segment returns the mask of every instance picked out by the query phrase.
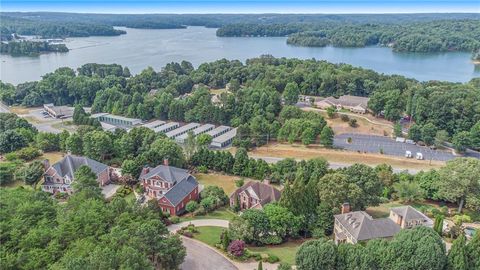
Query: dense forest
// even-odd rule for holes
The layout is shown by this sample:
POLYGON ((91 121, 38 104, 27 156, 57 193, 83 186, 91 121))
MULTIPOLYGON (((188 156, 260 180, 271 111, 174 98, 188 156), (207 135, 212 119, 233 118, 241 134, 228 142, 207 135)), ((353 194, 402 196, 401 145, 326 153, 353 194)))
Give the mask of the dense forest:
POLYGON ((69 51, 65 44, 51 44, 45 41, 44 42, 30 41, 11 41, 7 43, 0 42, 0 53, 9 54, 13 56, 37 56, 41 53, 56 52, 67 52, 69 51))
POLYGON ((76 37, 99 36, 114 36, 127 33, 124 30, 115 30, 112 26, 101 24, 96 24, 92 23, 87 20, 82 22, 43 21, 35 19, 31 19, 17 18, 3 15, 3 12, 0 16, 1 23, 0 30, 0 36, 1 40, 11 40, 13 34, 38 36, 44 38, 57 38, 76 37))
MULTIPOLYGON (((180 121, 225 124, 239 127, 238 133, 241 140, 246 140, 244 146, 263 144, 269 138, 277 138, 291 142, 303 140, 298 126, 307 127, 319 126, 308 122, 314 120, 289 106, 282 106, 282 99, 286 105, 295 105, 299 94, 322 96, 337 96, 345 94, 370 97, 369 108, 375 114, 383 115, 387 119, 395 121, 406 115, 412 116, 416 124, 413 130, 421 132, 425 125, 432 134, 441 132, 447 141, 459 134, 464 137, 480 120, 480 81, 476 78, 465 84, 433 81, 422 82, 395 75, 383 75, 373 71, 344 64, 333 64, 325 61, 278 58, 264 56, 250 59, 244 64, 239 61, 220 60, 202 64, 196 69, 188 62, 167 64, 160 72, 149 68, 132 77, 127 68, 116 65, 87 64, 76 71, 69 68, 61 68, 44 76, 41 81, 24 83, 16 86, 0 83, 0 99, 7 104, 21 104, 27 106, 36 106, 52 102, 57 105, 76 104, 92 107, 92 112, 107 112, 146 120, 154 118, 180 121), (212 102, 209 88, 224 88, 228 85, 230 91, 220 95, 220 104, 212 102)), ((467 140, 467 145, 480 146, 478 140, 467 140)), ((318 134, 319 129, 308 129, 310 133, 318 134)), ((418 135, 411 133, 417 139, 418 135)))
POLYGON ((224 26, 217 31, 217 35, 222 36, 288 36, 287 43, 292 45, 318 47, 330 45, 340 47, 362 47, 372 45, 380 45, 392 47, 394 51, 405 52, 429 52, 452 51, 465 51, 472 52, 480 48, 480 24, 478 20, 440 20, 435 21, 395 24, 397 23, 368 23, 354 24, 348 23, 284 24, 232 24, 224 26))

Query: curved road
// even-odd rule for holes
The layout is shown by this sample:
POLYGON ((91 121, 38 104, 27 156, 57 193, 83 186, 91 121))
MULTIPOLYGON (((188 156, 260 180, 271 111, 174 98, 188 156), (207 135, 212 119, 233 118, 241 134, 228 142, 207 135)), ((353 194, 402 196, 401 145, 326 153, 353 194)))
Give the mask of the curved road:
MULTIPOLYGON (((207 245, 195 240, 185 237, 181 237, 183 244, 186 248, 187 254, 184 261, 181 266, 181 269, 186 270, 203 270, 207 269, 212 270, 238 270, 238 268, 229 260, 212 248, 207 245)), ((196 220, 173 224, 168 227, 168 230, 173 233, 177 231, 182 227, 186 226, 191 223, 197 226, 214 226, 228 228, 229 222, 226 220, 212 219, 207 219, 203 220, 196 220)))

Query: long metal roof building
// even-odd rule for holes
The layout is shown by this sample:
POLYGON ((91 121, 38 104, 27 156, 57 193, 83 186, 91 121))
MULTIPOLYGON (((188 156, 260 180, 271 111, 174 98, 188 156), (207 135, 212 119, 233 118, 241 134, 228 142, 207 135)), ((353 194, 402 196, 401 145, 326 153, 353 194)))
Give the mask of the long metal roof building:
POLYGON ((209 144, 213 147, 222 148, 227 146, 232 143, 237 133, 237 128, 235 128, 213 139, 211 144, 209 144))
POLYGON ((214 129, 207 132, 208 135, 212 136, 212 138, 215 138, 227 132, 232 129, 232 128, 228 126, 222 126, 224 125, 220 126, 219 126, 214 129))
MULTIPOLYGON (((213 124, 204 124, 192 130, 194 136, 204 133, 211 130, 215 127, 213 124)), ((176 141, 180 143, 184 143, 188 136, 188 132, 185 133, 176 137, 176 141)))
POLYGON ((166 133, 166 136, 169 138, 175 139, 177 137, 183 134, 200 126, 202 124, 196 123, 189 123, 185 125, 173 130, 166 133))
POLYGON ((165 123, 165 124, 160 126, 153 129, 154 132, 158 133, 160 132, 165 133, 175 129, 179 127, 179 123, 177 122, 168 122, 170 123, 165 123))

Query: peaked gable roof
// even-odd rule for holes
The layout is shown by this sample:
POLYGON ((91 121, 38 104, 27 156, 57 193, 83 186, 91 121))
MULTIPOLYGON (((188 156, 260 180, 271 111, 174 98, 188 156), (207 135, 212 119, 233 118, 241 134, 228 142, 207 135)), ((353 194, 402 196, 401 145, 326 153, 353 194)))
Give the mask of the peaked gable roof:
POLYGON ((182 169, 170 166, 159 165, 159 166, 149 170, 149 172, 144 174, 140 176, 140 178, 147 179, 152 178, 150 177, 158 176, 164 180, 171 183, 179 182, 184 179, 185 179, 190 176, 191 176, 188 172, 187 170, 182 169))
POLYGON ((348 213, 345 214, 335 215, 336 220, 341 223, 344 228, 358 241, 367 240, 375 238, 382 238, 391 237, 400 231, 400 227, 388 218, 374 219, 364 211, 356 211, 348 213))
POLYGON ((79 169, 80 167, 85 165, 89 167, 97 176, 102 172, 108 168, 108 166, 104 164, 89 158, 81 156, 70 155, 66 155, 63 159, 52 165, 56 172, 62 177, 68 177, 73 179, 75 171, 79 169))
POLYGON ((390 209, 390 210, 398 215, 402 216, 405 221, 407 222, 413 220, 431 221, 430 220, 430 219, 422 213, 410 206, 403 206, 399 207, 395 207, 390 209))
POLYGON ((175 206, 176 206, 189 194, 198 186, 198 183, 195 178, 191 175, 190 174, 187 178, 180 181, 176 184, 164 194, 164 198, 165 197, 175 206))
POLYGON ((230 199, 242 192, 246 192, 248 196, 253 197, 256 199, 260 200, 260 205, 264 205, 271 202, 278 201, 281 195, 281 192, 275 188, 273 186, 256 181, 250 181, 243 186, 239 188, 231 194, 230 199))

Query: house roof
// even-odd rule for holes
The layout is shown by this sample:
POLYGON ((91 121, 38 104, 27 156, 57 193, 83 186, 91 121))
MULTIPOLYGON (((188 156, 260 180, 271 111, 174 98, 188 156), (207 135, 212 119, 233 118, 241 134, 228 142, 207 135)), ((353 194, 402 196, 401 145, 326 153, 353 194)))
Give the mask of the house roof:
POLYGON ((355 107, 359 106, 361 108, 366 109, 368 104, 369 98, 365 97, 356 96, 348 95, 344 95, 342 96, 341 96, 337 99, 333 97, 329 97, 324 99, 325 102, 336 105, 340 105, 344 106, 355 107))
POLYGON ((244 191, 246 192, 248 196, 253 197, 261 201, 258 203, 262 206, 268 203, 280 200, 281 192, 275 188, 273 186, 256 181, 250 181, 243 186, 239 188, 230 195, 230 198, 232 198, 240 193, 244 191))
POLYGON ((374 219, 364 211, 355 211, 350 213, 335 215, 335 218, 357 241, 367 240, 377 238, 382 238, 391 237, 400 231, 400 226, 388 218, 374 219))
POLYGON ((180 181, 164 194, 165 197, 175 206, 177 205, 189 194, 198 186, 198 183, 195 178, 191 175, 190 174, 187 178, 180 181))
POLYGON ((164 180, 171 183, 179 182, 184 179, 185 179, 190 176, 191 176, 188 172, 187 170, 182 169, 170 166, 159 165, 159 166, 149 170, 149 172, 141 175, 140 178, 147 179, 152 178, 150 177, 158 176, 164 180))
POLYGON ((398 215, 402 216, 405 221, 407 222, 412 220, 416 220, 429 221, 430 219, 422 213, 410 206, 403 206, 399 207, 395 207, 390 209, 390 210, 398 215))
POLYGON ((104 164, 89 158, 81 156, 70 155, 66 155, 63 159, 59 161, 52 166, 61 177, 67 176, 72 179, 76 170, 78 170, 81 166, 86 165, 97 175, 99 174, 108 168, 108 166, 104 164))

